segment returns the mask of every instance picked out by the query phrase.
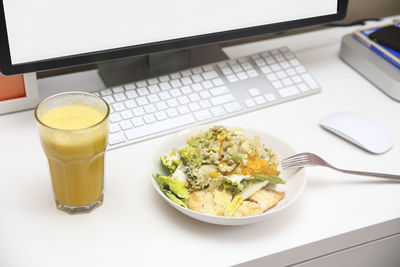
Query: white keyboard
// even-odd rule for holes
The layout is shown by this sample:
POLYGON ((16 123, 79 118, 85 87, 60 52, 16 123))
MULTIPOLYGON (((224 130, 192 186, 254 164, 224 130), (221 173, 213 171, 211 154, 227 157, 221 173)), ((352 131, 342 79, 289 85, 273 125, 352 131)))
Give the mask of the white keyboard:
POLYGON ((284 47, 244 57, 223 61, 170 74, 102 90, 96 93, 104 98, 110 104, 109 150, 129 144, 155 137, 197 124, 201 124, 217 120, 306 96, 320 91, 320 87, 302 64, 288 48, 284 47))

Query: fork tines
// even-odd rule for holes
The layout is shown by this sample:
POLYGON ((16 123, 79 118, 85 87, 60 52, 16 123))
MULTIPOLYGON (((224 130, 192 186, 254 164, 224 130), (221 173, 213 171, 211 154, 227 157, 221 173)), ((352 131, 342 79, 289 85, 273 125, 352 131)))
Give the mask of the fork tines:
POLYGON ((310 165, 311 161, 310 156, 307 154, 309 153, 301 153, 287 158, 281 161, 281 165, 283 169, 293 168, 302 167, 309 165, 310 165))

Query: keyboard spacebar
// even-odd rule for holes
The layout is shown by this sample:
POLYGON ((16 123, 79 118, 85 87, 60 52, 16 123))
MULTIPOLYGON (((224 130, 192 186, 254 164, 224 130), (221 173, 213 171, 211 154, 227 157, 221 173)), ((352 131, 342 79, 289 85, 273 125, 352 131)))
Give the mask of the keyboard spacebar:
POLYGON ((185 114, 187 115, 179 116, 174 118, 161 121, 158 121, 152 124, 147 125, 136 128, 133 128, 124 132, 128 140, 131 140, 164 131, 183 126, 192 123, 196 122, 196 121, 192 114, 185 114))

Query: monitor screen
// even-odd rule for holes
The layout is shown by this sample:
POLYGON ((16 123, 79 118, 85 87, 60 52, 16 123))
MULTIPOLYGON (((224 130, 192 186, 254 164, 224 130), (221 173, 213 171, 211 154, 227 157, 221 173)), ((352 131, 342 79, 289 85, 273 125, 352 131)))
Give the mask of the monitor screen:
POLYGON ((6 74, 22 73, 96 62, 125 57, 164 51, 229 40, 337 20, 344 16, 347 1, 329 0, 279 0, 269 1, 261 0, 235 1, 221 0, 215 1, 205 0, 201 1, 177 0, 159 1, 155 0, 137 1, 116 0, 110 1, 103 0, 67 1, 37 0, 2 0, 2 23, 0 31, 1 59, 1 71, 6 74))

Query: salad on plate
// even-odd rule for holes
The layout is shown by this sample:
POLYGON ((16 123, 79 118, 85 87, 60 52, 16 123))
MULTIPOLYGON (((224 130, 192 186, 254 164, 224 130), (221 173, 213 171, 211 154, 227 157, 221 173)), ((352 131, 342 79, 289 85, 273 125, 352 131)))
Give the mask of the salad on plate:
POLYGON ((240 128, 228 129, 222 126, 216 126, 201 132, 196 136, 190 137, 183 146, 161 156, 161 163, 166 169, 167 175, 159 173, 153 175, 161 190, 170 200, 179 205, 198 212, 219 216, 238 217, 259 215, 273 207, 285 197, 285 193, 276 190, 276 184, 285 184, 284 180, 279 176, 279 160, 276 154, 269 148, 262 144, 259 137, 248 138, 240 128))

